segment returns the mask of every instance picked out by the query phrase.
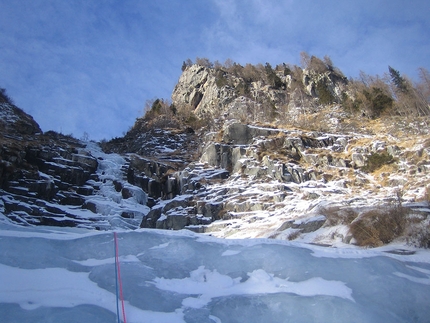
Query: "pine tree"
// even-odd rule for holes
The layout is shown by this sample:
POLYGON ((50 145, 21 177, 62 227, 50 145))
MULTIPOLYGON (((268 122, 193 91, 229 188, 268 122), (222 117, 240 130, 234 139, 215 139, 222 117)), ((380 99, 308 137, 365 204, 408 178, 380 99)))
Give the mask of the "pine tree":
POLYGON ((284 85, 282 81, 276 74, 271 65, 267 62, 265 66, 265 69, 267 78, 270 85, 271 86, 276 89, 280 89, 284 85))
POLYGON ((2 88, 0 88, 0 103, 8 103, 13 105, 14 104, 12 99, 10 98, 6 92, 6 89, 2 88))
POLYGON ((400 92, 404 93, 408 92, 407 83, 405 79, 401 76, 399 71, 396 70, 390 66, 388 66, 389 71, 391 78, 391 80, 396 87, 400 92))

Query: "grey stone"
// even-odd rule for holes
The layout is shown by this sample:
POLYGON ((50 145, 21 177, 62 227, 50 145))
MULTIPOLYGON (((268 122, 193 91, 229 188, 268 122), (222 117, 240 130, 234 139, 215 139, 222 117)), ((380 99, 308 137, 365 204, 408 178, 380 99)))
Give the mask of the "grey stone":
POLYGON ((352 159, 352 161, 356 167, 361 167, 365 166, 366 158, 362 155, 364 154, 358 153, 352 153, 351 157, 352 159))

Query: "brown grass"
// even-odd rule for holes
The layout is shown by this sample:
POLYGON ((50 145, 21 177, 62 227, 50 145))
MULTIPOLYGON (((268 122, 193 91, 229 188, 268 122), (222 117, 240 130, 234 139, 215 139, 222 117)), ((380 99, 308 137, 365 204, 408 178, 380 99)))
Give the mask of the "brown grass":
POLYGON ((287 238, 287 239, 291 241, 291 240, 295 240, 296 239, 300 236, 301 232, 302 231, 299 230, 295 231, 289 234, 287 238))
POLYGON ((397 173, 398 169, 399 168, 397 164, 393 163, 392 164, 388 164, 384 165, 375 171, 373 173, 374 176, 384 178, 390 175, 397 173))
POLYGON ((368 247, 377 247, 389 243, 402 234, 406 227, 407 221, 407 217, 409 213, 409 209, 399 206, 395 206, 393 207, 382 207, 378 209, 374 209, 366 212, 353 221, 350 226, 350 231, 359 246, 368 247))

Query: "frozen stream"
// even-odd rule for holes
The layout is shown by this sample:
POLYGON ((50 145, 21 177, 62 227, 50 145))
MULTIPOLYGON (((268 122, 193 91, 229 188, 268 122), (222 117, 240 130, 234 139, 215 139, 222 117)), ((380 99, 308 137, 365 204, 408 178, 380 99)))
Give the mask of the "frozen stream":
MULTIPOLYGON (((378 250, 340 249, 301 245, 296 243, 264 240, 223 240, 195 234, 188 231, 143 230, 118 232, 120 258, 127 322, 364 322, 428 322, 430 318, 430 253, 424 249, 413 255, 394 255, 378 250)), ((0 221, 0 316, 2 322, 82 322, 116 322, 115 277, 113 232, 97 232, 87 230, 13 226, 0 221)))

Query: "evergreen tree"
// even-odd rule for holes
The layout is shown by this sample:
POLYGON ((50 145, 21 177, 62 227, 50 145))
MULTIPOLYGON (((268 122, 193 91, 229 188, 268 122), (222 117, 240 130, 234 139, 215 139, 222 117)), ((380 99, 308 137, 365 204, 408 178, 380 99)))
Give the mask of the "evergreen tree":
POLYGON ((408 92, 406 80, 401 76, 399 71, 396 70, 390 66, 388 66, 389 71, 391 78, 392 83, 396 86, 397 90, 403 93, 404 93, 408 92))
POLYGON ((282 81, 276 74, 271 65, 267 62, 265 66, 265 68, 267 79, 270 85, 271 86, 276 89, 280 89, 284 85, 282 81))
POLYGON ((14 104, 12 99, 10 98, 6 92, 6 89, 2 88, 0 88, 0 103, 8 103, 13 105, 14 104))

